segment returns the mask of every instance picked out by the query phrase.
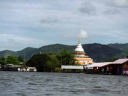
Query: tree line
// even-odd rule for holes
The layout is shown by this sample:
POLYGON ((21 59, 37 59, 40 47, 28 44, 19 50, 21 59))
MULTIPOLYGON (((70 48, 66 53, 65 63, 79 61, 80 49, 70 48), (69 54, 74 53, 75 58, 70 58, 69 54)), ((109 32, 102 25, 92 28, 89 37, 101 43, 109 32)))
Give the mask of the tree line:
POLYGON ((37 69, 37 71, 42 72, 51 72, 60 71, 61 69, 60 70, 61 65, 71 65, 75 64, 74 61, 74 57, 72 53, 66 50, 62 50, 61 52, 57 53, 46 53, 33 55, 26 63, 27 66, 36 67, 37 69))
POLYGON ((37 71, 42 72, 50 72, 61 71, 61 65, 71 65, 75 64, 74 57, 73 53, 64 49, 65 50, 63 50, 58 53, 41 53, 33 55, 27 62, 24 62, 23 58, 19 56, 19 57, 14 56, 0 57, 0 64, 2 68, 0 68, 4 70, 8 64, 18 65, 23 66, 36 67, 37 71))
POLYGON ((1 69, 4 70, 8 64, 19 65, 22 63, 20 62, 24 62, 23 61, 22 57, 18 56, 20 57, 12 56, 8 56, 6 57, 0 57, 0 61, 1 69))

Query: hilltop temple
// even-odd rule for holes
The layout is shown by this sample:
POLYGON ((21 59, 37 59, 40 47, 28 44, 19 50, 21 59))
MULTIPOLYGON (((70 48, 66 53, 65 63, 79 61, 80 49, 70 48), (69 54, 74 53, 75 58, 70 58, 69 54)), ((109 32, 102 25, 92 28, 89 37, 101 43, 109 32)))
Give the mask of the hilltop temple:
POLYGON ((76 46, 74 56, 75 62, 76 64, 81 65, 85 65, 92 64, 93 63, 93 59, 88 56, 84 51, 83 47, 82 47, 81 43, 78 43, 77 48, 76 46))

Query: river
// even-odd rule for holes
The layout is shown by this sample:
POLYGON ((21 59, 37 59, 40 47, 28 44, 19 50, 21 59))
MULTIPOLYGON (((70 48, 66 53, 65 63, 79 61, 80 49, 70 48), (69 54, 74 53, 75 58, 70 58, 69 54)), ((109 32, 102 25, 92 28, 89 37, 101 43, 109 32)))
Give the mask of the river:
POLYGON ((29 72, 4 72, 0 71, 0 96, 128 96, 128 76, 122 76, 104 75, 95 75, 80 73, 47 73, 29 72))

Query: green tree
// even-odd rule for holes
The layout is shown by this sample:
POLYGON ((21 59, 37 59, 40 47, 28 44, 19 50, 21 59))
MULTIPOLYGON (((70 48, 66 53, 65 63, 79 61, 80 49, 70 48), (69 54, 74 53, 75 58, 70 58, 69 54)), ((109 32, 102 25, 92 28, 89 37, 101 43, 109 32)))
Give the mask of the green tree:
POLYGON ((20 64, 20 62, 17 57, 13 56, 9 56, 6 58, 6 62, 9 64, 16 64, 14 65, 20 64))
POLYGON ((75 63, 74 64, 75 59, 74 61, 74 55, 70 52, 64 49, 65 50, 62 50, 58 56, 57 55, 58 59, 62 65, 74 65, 75 63))
POLYGON ((37 69, 37 71, 42 72, 49 72, 56 71, 54 70, 58 67, 60 67, 58 60, 56 56, 56 55, 49 54, 51 55, 47 54, 39 54, 32 56, 32 58, 31 59, 27 61, 26 65, 29 66, 38 68, 37 69))
POLYGON ((45 71, 45 66, 47 62, 47 58, 48 60, 49 58, 47 54, 39 54, 32 56, 32 57, 26 64, 27 66, 36 67, 37 69, 37 71, 45 71))
POLYGON ((19 55, 18 59, 20 62, 24 62, 24 59, 20 56, 19 55))
POLYGON ((6 64, 6 61, 4 57, 0 57, 0 64, 6 64))
POLYGON ((6 63, 7 65, 6 58, 2 57, 1 57, 0 58, 1 69, 4 70, 6 63))
POLYGON ((57 57, 55 56, 57 55, 50 55, 49 54, 50 58, 47 62, 47 66, 49 69, 49 71, 53 72, 51 71, 55 71, 56 68, 60 68, 60 66, 61 66, 57 57))

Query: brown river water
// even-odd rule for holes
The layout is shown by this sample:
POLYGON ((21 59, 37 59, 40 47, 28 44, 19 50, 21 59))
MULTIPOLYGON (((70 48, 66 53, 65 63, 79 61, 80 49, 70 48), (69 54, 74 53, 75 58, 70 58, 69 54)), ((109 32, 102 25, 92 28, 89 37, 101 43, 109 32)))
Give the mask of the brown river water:
POLYGON ((4 72, 0 71, 0 96, 128 96, 128 76, 123 76, 105 75, 95 75, 80 73, 47 73, 29 72, 4 72))

